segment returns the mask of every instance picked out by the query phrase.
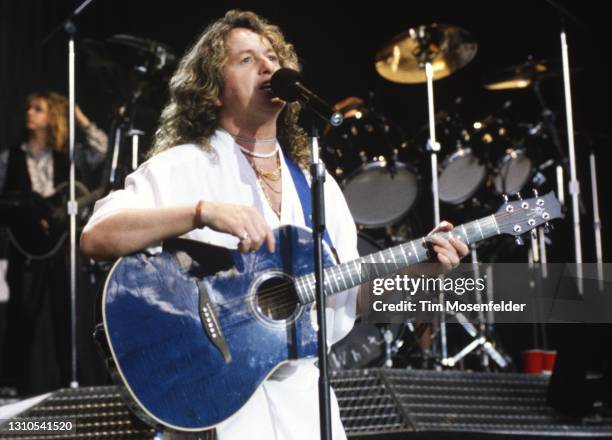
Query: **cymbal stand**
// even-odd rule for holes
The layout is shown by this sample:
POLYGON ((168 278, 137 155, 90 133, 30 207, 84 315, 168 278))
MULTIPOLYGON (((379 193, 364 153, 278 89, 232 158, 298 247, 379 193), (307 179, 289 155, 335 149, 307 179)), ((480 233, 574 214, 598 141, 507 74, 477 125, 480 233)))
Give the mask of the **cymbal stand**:
MULTIPOLYGON (((433 81, 434 72, 432 62, 436 54, 430 48, 430 38, 423 26, 415 30, 411 29, 412 37, 419 42, 419 53, 420 65, 425 71, 427 83, 429 137, 427 149, 430 153, 434 218, 434 227, 440 224, 440 210, 438 168, 438 159, 437 155, 441 147, 436 138, 433 81)), ((454 366, 458 360, 481 345, 486 344, 491 345, 484 336, 478 337, 478 331, 467 319, 456 316, 461 325, 475 340, 461 351, 458 356, 449 358, 448 349, 446 317, 446 313, 442 310, 438 313, 439 325, 439 334, 441 365, 446 366, 454 366)), ((444 295, 440 292, 438 296, 440 305, 444 306, 444 295)))
MULTIPOLYGON (((493 320, 492 315, 488 324, 483 312, 478 312, 478 323, 475 325, 467 319, 465 315, 459 312, 448 313, 452 315, 463 328, 473 339, 455 355, 446 357, 442 359, 442 366, 453 367, 466 356, 475 350, 480 349, 480 356, 481 366, 485 369, 490 369, 490 360, 492 360, 497 364, 499 368, 504 369, 510 365, 509 357, 493 345, 489 334, 489 330, 493 320)), ((478 260, 477 251, 474 245, 470 245, 473 272, 475 278, 481 278, 480 264, 478 260)), ((492 292, 492 277, 487 277, 487 293, 492 292)), ((475 295, 478 304, 483 304, 480 295, 475 295)), ((490 296, 489 300, 493 300, 490 296)))
POLYGON ((124 137, 130 139, 131 143, 131 163, 130 170, 135 170, 138 166, 140 137, 144 135, 144 131, 138 129, 134 127, 135 113, 136 106, 142 95, 143 82, 132 92, 131 100, 119 107, 115 118, 113 144, 110 167, 108 177, 108 185, 114 189, 123 182, 118 182, 119 162, 121 151, 121 147, 124 137))
POLYGON ((144 135, 144 131, 133 128, 127 132, 127 136, 131 137, 132 145, 132 154, 131 152, 132 160, 131 169, 136 170, 138 166, 139 152, 139 141, 140 137, 144 135))
POLYGON ((596 253, 596 259, 598 284, 598 288, 601 292, 604 290, 603 279, 603 253, 601 231, 601 222, 599 213, 598 192, 595 155, 592 151, 589 156, 591 177, 592 199, 593 208, 594 226, 596 253))
MULTIPOLYGON (((438 180, 438 160, 437 155, 441 147, 436 138, 434 99, 433 79, 434 73, 432 62, 435 57, 435 52, 432 51, 430 44, 430 36, 427 32, 425 27, 422 26, 416 29, 410 29, 411 37, 418 41, 419 45, 419 50, 418 55, 420 67, 425 70, 427 85, 428 109, 429 133, 429 138, 427 144, 427 149, 430 153, 434 220, 434 228, 440 223, 439 183, 438 180)), ((447 340, 446 319, 444 312, 439 312, 439 318, 440 340, 440 353, 443 360, 448 356, 447 340)), ((439 293, 439 303, 443 305, 444 298, 442 293, 439 293)))
POLYGON ((585 26, 581 22, 562 5, 557 0, 545 0, 559 13, 560 29, 560 38, 565 104, 570 174, 569 187, 572 203, 572 216, 574 231, 574 250, 578 290, 579 295, 583 293, 583 282, 582 251, 580 217, 580 188, 577 176, 574 138, 573 114, 571 88, 570 79, 569 56, 565 26, 565 20, 568 19, 580 25, 585 26))

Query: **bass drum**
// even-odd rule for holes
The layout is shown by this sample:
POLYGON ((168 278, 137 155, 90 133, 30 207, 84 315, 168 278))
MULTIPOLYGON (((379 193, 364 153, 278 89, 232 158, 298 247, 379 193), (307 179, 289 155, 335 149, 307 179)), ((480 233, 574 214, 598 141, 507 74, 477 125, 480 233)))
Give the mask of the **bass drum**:
POLYGON ((345 122, 339 128, 329 128, 325 133, 323 141, 325 145, 325 160, 330 171, 341 184, 345 198, 356 223, 367 229, 378 228, 391 225, 406 216, 414 206, 418 197, 420 185, 420 175, 409 161, 408 148, 400 128, 390 122, 387 118, 367 107, 360 98, 351 97, 335 105, 345 116, 345 122))
MULTIPOLYGON (((397 340, 402 324, 392 324, 386 325, 363 322, 358 318, 352 330, 341 340, 332 345, 328 358, 331 370, 340 370, 384 366, 386 351, 384 333, 387 329, 392 333, 392 344, 397 340)), ((362 233, 358 233, 358 249, 361 257, 384 249, 379 243, 371 237, 362 233)))

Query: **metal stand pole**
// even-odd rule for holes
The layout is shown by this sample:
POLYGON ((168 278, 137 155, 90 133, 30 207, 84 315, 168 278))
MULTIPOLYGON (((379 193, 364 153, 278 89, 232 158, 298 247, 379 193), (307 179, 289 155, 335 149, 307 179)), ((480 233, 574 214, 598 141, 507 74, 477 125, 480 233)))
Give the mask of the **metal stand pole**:
POLYGON ((70 288, 71 310, 71 380, 70 384, 71 388, 78 388, 77 373, 76 327, 77 316, 76 315, 76 216, 78 212, 78 205, 76 201, 75 188, 75 52, 74 35, 72 32, 68 43, 69 65, 69 163, 69 189, 70 197, 67 208, 70 221, 70 288))
POLYGON ((325 228, 324 195, 325 169, 319 158, 319 151, 317 130, 313 121, 311 139, 311 164, 310 169, 312 181, 312 204, 314 256, 316 295, 317 300, 316 305, 318 328, 317 334, 318 338, 318 348, 319 380, 318 384, 319 398, 320 436, 321 440, 332 440, 331 426, 330 387, 328 369, 327 346, 327 327, 326 322, 324 277, 323 258, 323 239, 325 228))
MULTIPOLYGON (((425 70, 427 81, 428 111, 429 129, 429 138, 427 147, 430 152, 431 171, 434 218, 434 228, 440 223, 439 183, 438 180, 438 169, 437 152, 440 151, 440 145, 436 139, 434 101, 433 78, 434 73, 432 64, 428 60, 425 64, 425 70)), ((447 339, 446 317, 443 311, 439 313, 440 339, 440 350, 441 358, 444 359, 448 357, 447 339)), ((444 299, 443 294, 439 294, 439 304, 444 305, 444 299)))
POLYGON ((563 71, 564 89, 568 140, 570 173, 569 191, 572 199, 572 215, 574 231, 574 250, 577 273, 579 294, 583 294, 582 271, 582 257, 581 234, 580 220, 579 197, 580 192, 579 183, 577 176, 574 137, 571 89, 570 84, 570 77, 568 49, 565 30, 563 28, 560 33, 563 71))
POLYGON ((601 222, 599 213, 598 192, 595 155, 592 151, 589 156, 591 177, 592 198, 594 222, 594 228, 596 252, 596 260, 598 280, 598 288, 601 292, 604 290, 603 279, 603 252, 601 230, 601 222))
POLYGON ((68 117, 69 121, 69 200, 67 204, 67 211, 70 219, 69 223, 70 241, 70 291, 71 313, 71 381, 70 385, 73 389, 78 387, 77 376, 76 324, 77 319, 76 312, 76 263, 76 216, 78 212, 78 204, 75 198, 75 105, 75 43, 74 38, 77 29, 73 20, 88 7, 94 0, 85 0, 60 24, 54 29, 40 42, 44 46, 58 31, 63 29, 69 36, 68 47, 68 89, 69 111, 68 117))

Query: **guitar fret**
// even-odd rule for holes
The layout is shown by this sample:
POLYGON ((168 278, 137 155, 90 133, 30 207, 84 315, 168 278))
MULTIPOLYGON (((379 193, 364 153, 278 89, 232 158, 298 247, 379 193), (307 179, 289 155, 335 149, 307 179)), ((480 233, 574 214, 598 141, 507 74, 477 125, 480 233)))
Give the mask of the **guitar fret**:
POLYGON ((339 273, 341 277, 342 281, 344 285, 344 290, 348 289, 348 285, 346 281, 346 277, 344 273, 343 275, 342 269, 342 266, 339 266, 339 273))
POLYGON ((395 266, 396 270, 399 266, 396 261, 394 257, 392 248, 390 248, 385 251, 389 257, 386 262, 385 264, 392 262, 396 265, 395 266))
POLYGON ((491 215, 491 216, 495 225, 496 229, 498 235, 501 234, 498 223, 497 222, 496 218, 494 214, 491 215))
POLYGON ((374 258, 374 254, 370 254, 369 256, 371 260, 372 266, 377 277, 378 276, 380 275, 378 270, 378 266, 374 258))
POLYGON ((410 245, 411 245, 415 254, 415 256, 417 260, 417 262, 420 262, 420 259, 415 245, 413 241, 410 241, 410 245))
POLYGON ((358 282, 357 284, 361 283, 362 279, 361 278, 361 259, 357 260, 353 260, 354 266, 355 266, 355 270, 358 282), (356 262, 359 261, 359 263, 356 262))
POLYGON ((395 257, 393 249, 392 248, 388 250, 391 256, 391 258, 396 266, 396 268, 400 267, 397 262, 395 257))
POLYGON ((355 281, 352 274, 352 270, 351 270, 349 265, 347 265, 347 271, 349 275, 352 285, 353 286, 354 286, 359 283, 355 283, 355 281))
POLYGON ((340 286, 338 282, 337 278, 333 273, 333 268, 337 266, 334 266, 330 269, 332 269, 330 272, 331 277, 334 281, 336 285, 337 290, 335 291, 341 291, 340 286))
POLYGON ((408 258, 405 252, 404 245, 400 245, 399 247, 401 251, 405 261, 408 265, 410 263, 408 258))
POLYGON ((485 237, 479 220, 476 220, 476 225, 477 225, 481 235, 482 239, 486 238, 485 237))
POLYGON ((464 224, 461 224, 462 231, 463 231, 466 242, 466 244, 470 244, 469 238, 465 227, 464 224))

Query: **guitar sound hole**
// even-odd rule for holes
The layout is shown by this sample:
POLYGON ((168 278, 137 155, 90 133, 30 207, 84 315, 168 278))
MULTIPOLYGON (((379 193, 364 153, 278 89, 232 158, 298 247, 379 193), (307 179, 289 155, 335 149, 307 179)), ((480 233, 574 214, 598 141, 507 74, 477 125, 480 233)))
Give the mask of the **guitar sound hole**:
POLYGON ((272 278, 262 282, 258 287, 256 296, 257 298, 257 306, 260 312, 268 318, 274 320, 285 320, 291 318, 298 306, 298 299, 292 282, 283 278, 272 278))

